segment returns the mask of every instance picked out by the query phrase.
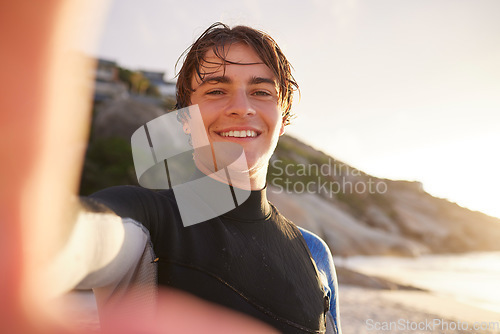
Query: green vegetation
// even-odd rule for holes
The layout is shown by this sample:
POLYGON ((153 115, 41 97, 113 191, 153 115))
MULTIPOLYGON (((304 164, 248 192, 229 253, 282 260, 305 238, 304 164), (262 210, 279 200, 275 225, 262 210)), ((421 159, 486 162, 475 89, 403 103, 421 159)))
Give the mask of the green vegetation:
POLYGON ((156 86, 152 85, 150 81, 139 71, 132 71, 128 69, 119 67, 118 70, 118 76, 120 81, 124 82, 127 86, 130 92, 142 95, 154 96, 155 97, 160 97, 161 95, 156 86))
POLYGON ((130 143, 123 138, 113 138, 99 139, 93 141, 89 144, 85 158, 84 166, 81 180, 80 195, 87 195, 107 187, 118 185, 137 184, 137 180, 135 174, 130 143))

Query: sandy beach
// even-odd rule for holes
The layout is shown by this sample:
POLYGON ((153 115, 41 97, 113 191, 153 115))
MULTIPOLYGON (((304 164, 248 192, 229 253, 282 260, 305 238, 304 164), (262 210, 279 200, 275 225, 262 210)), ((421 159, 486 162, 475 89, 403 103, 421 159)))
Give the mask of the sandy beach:
MULTIPOLYGON (((340 310, 341 314, 341 325, 344 334, 406 333, 467 333, 496 334, 500 333, 500 314, 458 302, 451 298, 420 291, 390 290, 381 290, 364 288, 348 285, 341 285, 339 289, 340 310), (474 329, 475 325, 481 325, 483 329, 474 329)), ((88 328, 93 331, 98 328, 98 319, 92 292, 73 292, 64 297, 64 308, 67 319, 72 319, 73 326, 88 328)))
POLYGON ((500 314, 482 309, 459 302, 451 298, 420 291, 390 290, 378 290, 363 288, 347 285, 340 285, 339 294, 342 330, 344 334, 395 333, 500 333, 500 314), (482 326, 483 329, 474 330, 474 326, 482 326))

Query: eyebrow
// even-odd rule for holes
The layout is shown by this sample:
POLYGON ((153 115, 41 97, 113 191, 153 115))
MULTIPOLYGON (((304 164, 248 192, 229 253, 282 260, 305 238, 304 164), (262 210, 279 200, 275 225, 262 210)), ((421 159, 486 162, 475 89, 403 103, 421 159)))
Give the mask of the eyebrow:
MULTIPOLYGON (((203 80, 198 87, 200 87, 207 83, 221 83, 228 84, 232 83, 232 79, 226 76, 209 76, 203 79, 203 80)), ((248 82, 249 84, 254 85, 265 83, 270 84, 274 86, 276 85, 276 81, 274 79, 261 77, 257 77, 253 76, 248 82)))
POLYGON ((251 84, 257 84, 266 83, 270 84, 274 86, 276 85, 276 81, 274 79, 259 77, 252 77, 249 82, 251 84))

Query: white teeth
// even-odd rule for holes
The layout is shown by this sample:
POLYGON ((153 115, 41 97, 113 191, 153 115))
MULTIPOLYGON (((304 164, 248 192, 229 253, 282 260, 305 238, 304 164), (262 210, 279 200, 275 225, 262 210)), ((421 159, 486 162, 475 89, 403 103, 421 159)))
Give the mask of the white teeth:
POLYGON ((220 135, 224 137, 234 137, 239 138, 252 137, 256 137, 257 135, 257 133, 255 131, 251 130, 240 130, 242 131, 234 130, 236 131, 230 130, 232 131, 225 132, 221 132, 220 135))

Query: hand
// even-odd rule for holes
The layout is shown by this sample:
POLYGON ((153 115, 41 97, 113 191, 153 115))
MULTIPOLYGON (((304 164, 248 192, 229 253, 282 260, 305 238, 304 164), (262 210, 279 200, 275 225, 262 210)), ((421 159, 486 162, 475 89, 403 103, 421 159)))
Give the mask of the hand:
MULTIPOLYGON (((4 67, 0 84, 1 97, 0 102, 0 152, 2 157, 0 187, 0 301, 0 333, 75 333, 75 329, 52 318, 54 308, 47 298, 50 282, 42 282, 40 277, 50 260, 63 245, 72 227, 77 190, 90 117, 90 104, 92 63, 68 49, 81 27, 75 26, 76 18, 84 14, 86 1, 49 0, 41 2, 24 0, 2 2, 0 10, 0 39, 2 43, 1 63, 4 67)), ((149 321, 142 319, 111 317, 110 324, 105 333, 144 333, 270 333, 274 331, 266 326, 246 317, 174 291, 160 291, 158 316, 149 321)), ((93 10, 103 9, 105 1, 95 1, 93 10)))

